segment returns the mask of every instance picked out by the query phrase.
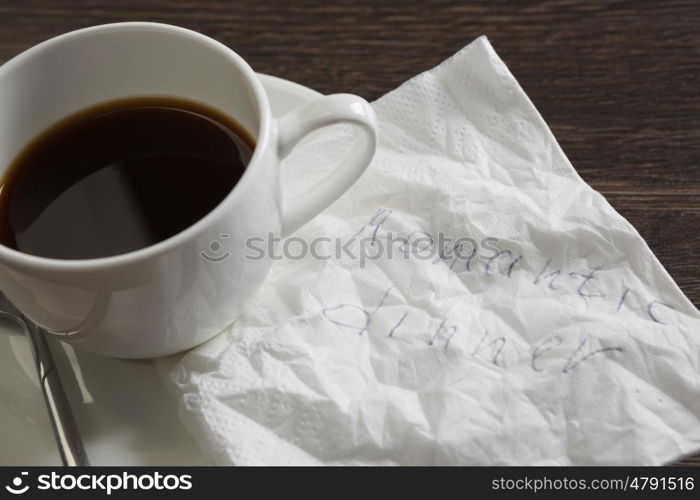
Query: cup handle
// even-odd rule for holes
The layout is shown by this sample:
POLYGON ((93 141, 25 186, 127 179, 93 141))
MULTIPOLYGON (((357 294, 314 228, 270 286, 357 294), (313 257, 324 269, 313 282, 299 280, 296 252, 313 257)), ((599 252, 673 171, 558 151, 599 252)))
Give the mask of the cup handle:
POLYGON ((326 126, 343 123, 356 124, 364 133, 366 140, 361 151, 353 150, 353 154, 345 158, 335 170, 318 184, 295 196, 288 205, 282 207, 282 237, 288 236, 321 212, 353 185, 366 169, 375 154, 377 141, 377 120, 373 109, 363 98, 349 94, 335 94, 317 99, 290 112, 277 121, 278 139, 278 154, 281 159, 287 156, 300 140, 313 131, 326 126))

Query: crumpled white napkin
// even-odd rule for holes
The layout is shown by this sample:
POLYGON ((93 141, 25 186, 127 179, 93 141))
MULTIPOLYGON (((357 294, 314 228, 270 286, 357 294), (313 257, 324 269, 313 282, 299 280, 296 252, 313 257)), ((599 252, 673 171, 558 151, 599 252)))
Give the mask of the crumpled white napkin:
MULTIPOLYGON (((247 312, 226 332, 185 356, 168 374, 180 402, 180 416, 202 446, 220 464, 660 464, 700 448, 700 317, 631 225, 577 175, 534 106, 483 36, 431 71, 419 75, 374 103, 381 129, 379 152, 364 176, 347 194, 296 235, 309 242, 318 237, 355 239, 349 249, 374 249, 390 234, 407 239, 392 256, 375 258, 287 259, 279 261, 247 312), (466 260, 467 248, 458 259, 449 249, 431 259, 423 256, 436 248, 440 233, 455 240, 463 236, 479 243, 478 255, 466 260)), ((306 174, 343 152, 330 132, 308 142, 296 159, 306 174)))

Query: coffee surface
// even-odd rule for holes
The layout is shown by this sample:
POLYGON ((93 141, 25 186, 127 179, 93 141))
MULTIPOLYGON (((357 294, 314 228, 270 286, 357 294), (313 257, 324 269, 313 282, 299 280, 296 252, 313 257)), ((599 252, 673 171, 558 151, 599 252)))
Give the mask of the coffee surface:
POLYGON ((245 170, 254 149, 254 141, 241 126, 221 113, 202 105, 180 99, 160 97, 142 97, 108 102, 82 111, 63 120, 40 135, 19 154, 6 171, 0 183, 0 243, 28 254, 61 259, 82 259, 112 256, 143 248, 173 236, 195 223, 219 204, 233 188, 245 170))

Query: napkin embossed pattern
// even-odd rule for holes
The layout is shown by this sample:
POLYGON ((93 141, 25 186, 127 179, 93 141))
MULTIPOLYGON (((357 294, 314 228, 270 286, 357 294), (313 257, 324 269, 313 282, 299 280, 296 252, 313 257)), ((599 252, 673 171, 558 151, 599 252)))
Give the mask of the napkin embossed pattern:
MULTIPOLYGON (((227 331, 178 360, 165 374, 180 403, 180 417, 217 464, 660 464, 700 449, 700 314, 671 279, 633 227, 578 176, 534 106, 483 36, 437 67, 410 80, 373 104, 380 121, 380 146, 374 162, 352 190, 295 235, 307 242, 326 237, 318 252, 340 239, 354 255, 280 260, 245 313, 227 331), (457 258, 454 245, 427 258, 442 236, 477 243, 475 251, 457 258), (389 235, 403 240, 393 252, 359 257, 361 246, 376 252, 389 235)), ((345 132, 327 132, 305 143, 295 162, 309 176, 342 152, 334 139, 345 132)))

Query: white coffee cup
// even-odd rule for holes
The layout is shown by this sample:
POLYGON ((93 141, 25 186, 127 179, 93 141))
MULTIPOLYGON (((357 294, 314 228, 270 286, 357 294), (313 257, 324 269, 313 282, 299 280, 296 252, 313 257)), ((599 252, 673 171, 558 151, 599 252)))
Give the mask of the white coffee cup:
POLYGON ((343 94, 322 97, 275 121, 261 82, 246 62, 229 48, 199 33, 170 25, 135 22, 97 26, 64 34, 35 46, 0 67, 0 169, 5 170, 17 154, 41 132, 67 115, 99 103, 129 96, 173 96, 203 103, 232 117, 252 134, 257 145, 246 171, 232 191, 216 208, 186 230, 152 246, 117 256, 85 260, 61 260, 28 255, 0 244, 0 289, 26 316, 51 334, 84 349, 104 355, 127 358, 142 358, 166 355, 194 347, 222 331, 241 311, 243 303, 257 290, 269 270, 270 260, 245 259, 245 241, 252 237, 266 238, 268 234, 288 235, 323 210, 353 184, 368 166, 376 149, 377 124, 372 108, 360 97, 343 94), (365 140, 332 174, 282 207, 280 184, 280 162, 306 134, 327 125, 348 122, 364 131, 365 140), (228 258, 202 258, 215 250, 228 258))

